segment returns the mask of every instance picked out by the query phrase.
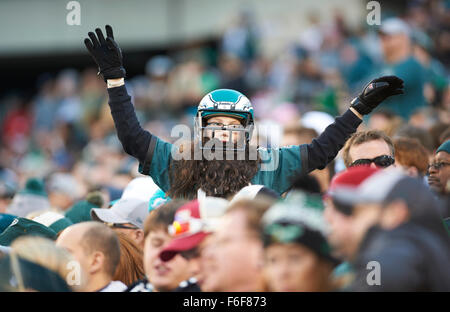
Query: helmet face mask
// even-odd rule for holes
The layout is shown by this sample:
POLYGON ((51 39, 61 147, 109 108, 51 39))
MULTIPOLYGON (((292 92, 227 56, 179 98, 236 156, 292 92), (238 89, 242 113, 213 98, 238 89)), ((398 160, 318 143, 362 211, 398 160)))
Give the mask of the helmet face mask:
POLYGON ((253 109, 249 100, 243 95, 237 91, 226 89, 219 89, 209 93, 203 98, 198 107, 197 114, 195 118, 194 127, 195 136, 201 150, 212 148, 206 147, 205 143, 210 140, 222 143, 213 145, 215 150, 230 151, 245 151, 252 136, 254 126, 253 109), (224 126, 207 126, 207 120, 211 118, 221 116, 228 117, 241 121, 242 127, 235 128, 224 126), (215 137, 216 131, 224 132, 228 132, 228 142, 220 141, 215 137), (239 133, 237 143, 233 139, 235 133, 239 133))

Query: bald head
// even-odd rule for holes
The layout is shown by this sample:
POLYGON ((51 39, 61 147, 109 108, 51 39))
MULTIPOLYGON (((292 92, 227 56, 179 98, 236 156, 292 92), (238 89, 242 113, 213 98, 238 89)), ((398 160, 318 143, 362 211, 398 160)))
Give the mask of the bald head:
POLYGON ((113 276, 120 259, 120 247, 118 239, 114 231, 102 223, 91 221, 89 222, 84 222, 73 225, 65 229, 58 238, 56 244, 66 249, 74 255, 75 257, 85 269, 89 271, 89 264, 86 260, 93 254, 97 252, 102 253, 104 257, 103 271, 109 275, 113 276))

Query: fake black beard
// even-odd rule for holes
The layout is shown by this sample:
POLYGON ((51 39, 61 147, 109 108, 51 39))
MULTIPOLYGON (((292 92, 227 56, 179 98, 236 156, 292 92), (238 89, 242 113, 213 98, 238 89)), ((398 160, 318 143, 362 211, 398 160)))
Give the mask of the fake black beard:
MULTIPOLYGON (((172 161, 169 168, 171 188, 167 194, 173 198, 184 198, 191 199, 196 198, 199 187, 205 192, 207 196, 213 196, 227 198, 233 195, 245 186, 249 185, 251 180, 258 172, 260 160, 255 147, 254 152, 257 154, 253 156, 251 148, 246 148, 244 152, 235 151, 215 150, 210 152, 216 156, 216 159, 207 159, 202 155, 201 159, 196 160, 193 156, 190 160, 184 159, 172 161), (229 161, 230 153, 234 157, 229 161), (242 161, 238 157, 244 158, 242 161), (219 156, 223 156, 221 160, 219 156)), ((195 148, 199 149, 198 142, 191 142, 191 155, 195 148)))

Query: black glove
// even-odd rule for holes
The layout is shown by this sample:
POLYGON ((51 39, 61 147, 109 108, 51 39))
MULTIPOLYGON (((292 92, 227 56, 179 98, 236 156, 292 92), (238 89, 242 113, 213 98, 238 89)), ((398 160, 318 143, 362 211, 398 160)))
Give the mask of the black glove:
POLYGON ((95 29, 97 36, 97 38, 93 32, 89 32, 90 41, 87 37, 84 41, 86 47, 96 63, 97 63, 99 70, 99 74, 103 75, 104 80, 121 78, 125 77, 126 73, 122 61, 122 53, 120 48, 114 40, 113 31, 110 25, 105 26, 107 36, 106 41, 100 28, 95 29))
POLYGON ((360 95, 352 100, 351 105, 356 111, 362 115, 368 114, 389 96, 400 94, 404 94, 403 87, 403 80, 395 76, 384 76, 373 80, 366 85, 360 95))

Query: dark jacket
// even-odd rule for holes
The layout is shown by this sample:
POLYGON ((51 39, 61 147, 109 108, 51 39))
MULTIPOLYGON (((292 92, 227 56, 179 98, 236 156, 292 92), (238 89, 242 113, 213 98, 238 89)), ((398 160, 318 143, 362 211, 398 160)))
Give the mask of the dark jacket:
POLYGON ((357 257, 353 264, 355 271, 355 278, 348 290, 353 291, 450 291, 450 249, 449 238, 418 224, 406 223, 393 230, 383 231, 376 227, 370 229, 363 240, 357 257), (367 268, 368 263, 372 261, 378 261, 380 270, 380 285, 369 285, 367 278, 373 267, 367 268))

